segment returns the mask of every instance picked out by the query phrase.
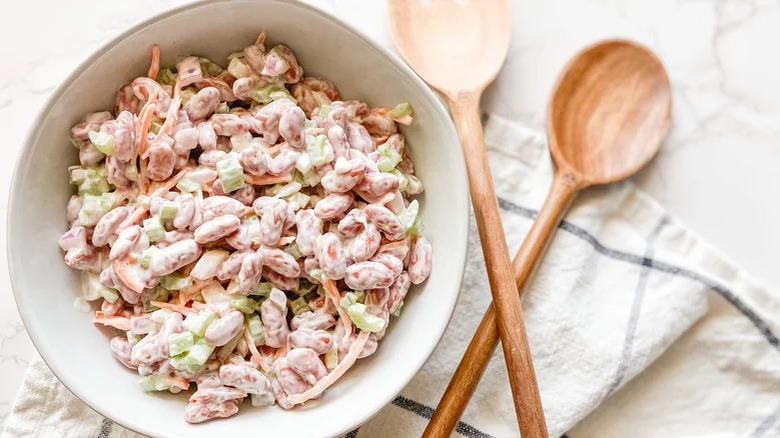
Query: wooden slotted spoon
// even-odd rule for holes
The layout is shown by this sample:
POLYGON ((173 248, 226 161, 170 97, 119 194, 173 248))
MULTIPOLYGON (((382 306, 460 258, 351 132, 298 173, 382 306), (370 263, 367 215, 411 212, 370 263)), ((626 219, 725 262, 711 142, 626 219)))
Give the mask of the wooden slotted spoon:
MULTIPOLYGON (((547 127, 550 150, 557 169, 548 197, 514 259, 514 267, 518 288, 521 292, 567 208, 579 192, 588 186, 618 181, 635 173, 645 165, 657 152, 669 128, 671 113, 671 86, 663 66, 656 56, 643 46, 625 40, 607 40, 584 49, 568 63, 561 74, 553 91, 548 111, 547 127)), ((498 340, 495 309, 491 306, 485 315, 426 430, 423 437, 448 436, 457 423, 481 377, 498 340)))
POLYGON ((498 321, 519 427, 524 438, 547 437, 547 432, 520 305, 520 301, 510 261, 488 164, 479 114, 479 102, 483 90, 496 76, 505 58, 510 38, 510 9, 507 0, 469 0, 455 2, 451 0, 390 0, 388 6, 391 30, 396 47, 414 70, 427 82, 444 95, 450 107, 461 142, 470 182, 470 191, 498 321))

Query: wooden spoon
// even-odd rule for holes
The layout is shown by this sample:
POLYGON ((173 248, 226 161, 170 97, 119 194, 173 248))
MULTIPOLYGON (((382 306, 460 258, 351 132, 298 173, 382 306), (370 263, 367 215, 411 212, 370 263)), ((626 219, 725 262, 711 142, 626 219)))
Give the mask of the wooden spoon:
MULTIPOLYGON (((548 110, 547 126, 549 145, 556 169, 551 190, 535 221, 516 255, 513 263, 518 288, 521 292, 548 242, 570 203, 583 188, 593 185, 614 182, 632 175, 644 166, 657 152, 669 129, 672 97, 671 85, 662 64, 654 54, 639 44, 622 40, 607 40, 584 49, 566 65, 554 88, 548 110)), ((496 312, 492 304, 484 317, 429 424, 423 437, 449 437, 479 381, 498 341, 496 312)))
POLYGON ((484 146, 482 127, 479 115, 479 101, 483 90, 496 76, 505 58, 510 38, 510 9, 507 0, 469 0, 458 2, 447 0, 429 0, 426 5, 419 0, 391 0, 388 4, 390 26, 396 46, 409 64, 422 78, 444 95, 450 107, 460 138, 470 181, 470 191, 494 302, 519 425, 523 438, 546 437, 547 433, 517 290, 507 248, 484 146))

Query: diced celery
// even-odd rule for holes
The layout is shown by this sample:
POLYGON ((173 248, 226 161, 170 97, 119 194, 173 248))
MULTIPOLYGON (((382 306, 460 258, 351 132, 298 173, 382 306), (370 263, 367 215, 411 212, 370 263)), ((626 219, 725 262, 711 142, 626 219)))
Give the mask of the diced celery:
POLYGON ((258 89, 254 89, 250 91, 250 97, 257 102, 262 103, 268 103, 274 100, 271 96, 272 93, 277 92, 286 92, 286 89, 281 81, 274 81, 274 82, 262 88, 258 89))
POLYGON ((349 316, 359 329, 370 332, 377 332, 382 330, 385 325, 385 321, 381 318, 375 315, 368 313, 365 305, 360 303, 356 303, 349 306, 347 310, 349 316))
POLYGON ((191 314, 184 319, 183 323, 183 327, 194 334, 201 337, 205 335, 206 327, 217 319, 216 315, 210 311, 206 310, 202 310, 196 314, 191 314))
POLYGON ((136 160, 132 160, 126 164, 125 171, 125 175, 128 180, 133 181, 138 181, 138 175, 139 177, 138 168, 135 161, 136 160))
POLYGON ((220 114, 224 114, 230 112, 230 108, 229 106, 226 102, 222 102, 217 105, 217 106, 214 111, 214 113, 220 114))
POLYGON ((260 223, 258 218, 255 214, 251 214, 244 218, 244 222, 247 226, 248 230, 248 235, 251 240, 256 240, 260 238, 260 223))
POLYGON ((230 156, 217 162, 217 172, 224 191, 228 193, 232 192, 241 188, 244 186, 244 180, 243 169, 237 158, 230 156))
POLYGON ((246 314, 252 314, 256 311, 258 307, 258 303, 254 300, 250 298, 246 297, 239 297, 231 300, 229 306, 242 312, 246 314))
POLYGON ((379 146, 377 150, 380 154, 380 157, 377 163, 378 169, 383 172, 389 172, 393 170, 398 164, 402 159, 401 155, 394 149, 386 144, 384 144, 379 146))
POLYGON ((292 181, 288 183, 280 183, 276 184, 266 191, 270 195, 280 198, 285 198, 299 192, 298 191, 302 188, 302 184, 295 181, 292 181))
POLYGON ((178 207, 176 203, 172 201, 165 200, 160 211, 160 218, 163 220, 169 220, 174 218, 178 211, 178 207))
POLYGON ((170 335, 168 338, 168 342, 169 356, 177 356, 188 351, 194 344, 194 338, 192 333, 188 331, 184 332, 170 335))
POLYGON ((178 182, 176 187, 183 193, 191 193, 195 192, 201 188, 200 184, 186 177, 178 182))
POLYGON ((96 289, 96 293, 101 297, 105 299, 107 302, 112 303, 116 302, 119 297, 118 291, 114 289, 106 287, 102 285, 96 289))
POLYGON ((150 247, 143 251, 139 260, 139 264, 140 263, 142 267, 147 268, 149 267, 150 261, 153 254, 159 250, 156 246, 150 246, 150 247))
POLYGON ((402 312, 403 304, 402 302, 399 306, 391 315, 395 317, 400 317, 402 312))
POLYGON ((310 277, 314 278, 315 279, 321 283, 323 282, 323 271, 320 269, 314 269, 309 273, 310 277))
POLYGON ((338 359, 338 349, 334 342, 334 345, 325 353, 324 358, 324 362, 327 369, 330 370, 334 369, 338 364, 339 360, 338 359))
POLYGON ((75 166, 70 171, 69 176, 69 180, 70 184, 79 184, 87 179, 87 169, 75 166))
POLYGON ((142 339, 141 335, 137 335, 132 333, 131 331, 127 331, 126 333, 126 337, 128 342, 131 346, 133 346, 139 342, 142 339))
POLYGON ((319 115, 322 117, 326 117, 330 111, 330 106, 326 104, 324 104, 320 106, 320 108, 319 115))
POLYGON ((184 89, 181 93, 181 97, 182 105, 186 104, 197 92, 197 89, 191 86, 184 89))
POLYGON ((83 203, 78 215, 79 223, 83 226, 91 226, 95 225, 105 212, 101 207, 100 196, 95 196, 88 194, 84 194, 83 203))
POLYGON ((183 276, 177 273, 173 273, 161 277, 160 282, 161 286, 169 290, 179 290, 184 289, 192 285, 192 279, 188 276, 183 276))
POLYGON ((355 291, 353 292, 348 292, 341 298, 340 302, 340 306, 347 309, 352 305, 360 302, 364 299, 365 293, 364 291, 355 291))
POLYGON ((115 194, 112 192, 105 192, 100 195, 100 206, 102 210, 107 212, 111 210, 114 206, 116 198, 115 194))
POLYGON ((160 69, 155 79, 157 82, 163 85, 170 85, 176 82, 176 75, 171 68, 160 69))
POLYGON ((412 106, 408 103, 401 103, 392 109, 388 114, 389 117, 401 117, 410 115, 414 112, 412 106))
POLYGON ((151 217, 143 221, 143 227, 144 231, 148 237, 151 242, 157 242, 163 240, 165 237, 165 231, 159 218, 157 217, 151 217))
POLYGON ((263 297, 268 296, 273 288, 273 284, 266 282, 260 282, 255 290, 249 295, 258 295, 263 297))
POLYGON ((76 149, 80 149, 84 141, 83 140, 79 140, 75 138, 71 137, 70 139, 71 143, 76 149))
POLYGON ((303 256, 300 251, 296 242, 294 242, 290 244, 284 249, 284 251, 292 256, 296 259, 303 257, 303 256))
POLYGON ((199 61, 201 65, 202 72, 209 76, 216 76, 220 74, 223 69, 219 65, 204 57, 198 57, 199 61))
POLYGON ((414 224, 419 213, 419 204, 416 199, 411 202, 407 208, 398 215, 399 219, 407 230, 411 228, 414 224))
POLYGON ((424 224, 421 217, 417 216, 413 225, 409 229, 408 231, 410 235, 417 236, 421 235, 423 233, 424 225, 424 224))
POLYGON ((285 198, 288 203, 295 209, 295 205, 297 205, 298 209, 302 209, 306 207, 310 201, 311 197, 303 193, 297 192, 285 198))
POLYGON ((301 279, 299 283, 299 287, 296 292, 299 296, 303 297, 307 295, 317 289, 318 285, 312 283, 305 279, 301 279))
POLYGON ((346 159, 343 157, 339 157, 336 161, 335 165, 334 166, 334 171, 339 174, 344 174, 350 171, 352 167, 351 163, 346 159))
POLYGON ((213 351, 215 347, 208 344, 205 339, 202 338, 197 340, 192 347, 190 347, 189 351, 186 356, 187 361, 189 366, 200 366, 206 363, 206 362, 213 351))
POLYGON ((150 375, 142 377, 139 381, 139 385, 143 391, 147 392, 158 391, 164 391, 170 388, 170 386, 167 382, 167 375, 150 375))
POLYGON ((294 176, 293 180, 300 183, 304 187, 311 187, 315 186, 319 184, 320 178, 314 170, 310 168, 310 170, 304 173, 297 170, 294 171, 294 176))
POLYGON ((304 312, 311 310, 306 301, 304 297, 300 297, 290 302, 290 308, 294 316, 304 312))
POLYGON ((285 89, 284 90, 274 91, 269 93, 269 97, 273 100, 287 99, 295 103, 296 103, 296 101, 290 93, 285 89))
POLYGON ((309 155, 313 166, 319 166, 333 159, 332 152, 328 154, 328 148, 327 137, 323 133, 313 138, 311 141, 307 142, 307 152, 309 155))
POLYGON ((256 346, 257 345, 265 345, 265 332, 264 327, 259 316, 254 314, 247 317, 246 322, 246 327, 256 346))
POLYGON ((108 133, 96 131, 90 131, 88 135, 91 143, 101 152, 106 155, 112 155, 114 152, 114 137, 108 133))
POLYGON ((405 191, 409 184, 409 180, 402 172, 397 169, 393 169, 390 173, 394 174, 398 179, 399 183, 398 189, 403 192, 404 191, 405 191))
POLYGON ((324 92, 318 91, 314 91, 312 94, 314 98, 318 105, 330 105, 332 102, 324 92))
POLYGON ((96 196, 101 194, 110 190, 111 188, 107 181, 107 177, 104 166, 102 167, 86 169, 84 174, 78 185, 79 187, 79 193, 85 193, 96 196))
POLYGON ((149 132, 156 134, 158 134, 161 128, 162 128, 162 124, 158 121, 152 121, 149 128, 149 132))

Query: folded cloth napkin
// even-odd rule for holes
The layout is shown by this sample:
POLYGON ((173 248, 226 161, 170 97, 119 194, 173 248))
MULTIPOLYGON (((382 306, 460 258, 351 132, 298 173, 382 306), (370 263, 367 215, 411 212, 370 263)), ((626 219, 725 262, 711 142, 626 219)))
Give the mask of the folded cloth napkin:
MULTIPOLYGON (((713 435, 778 436, 780 430, 780 345, 774 333, 780 333, 780 300, 671 217, 654 201, 628 181, 588 190, 579 197, 557 233, 524 298, 526 321, 550 435, 556 437, 713 435)), ((490 295, 476 229, 472 229, 467 268, 459 301, 446 334, 428 362, 392 404, 346 437, 419 437, 489 303, 490 295)), ((552 180, 552 166, 543 135, 493 115, 486 125, 486 140, 509 249, 517 250, 544 198, 552 180)), ((29 367, 17 402, 2 437, 52 436, 117 438, 139 436, 94 413, 69 393, 39 359, 29 367)), ((465 437, 516 437, 518 432, 505 369, 499 347, 456 432, 465 437)))

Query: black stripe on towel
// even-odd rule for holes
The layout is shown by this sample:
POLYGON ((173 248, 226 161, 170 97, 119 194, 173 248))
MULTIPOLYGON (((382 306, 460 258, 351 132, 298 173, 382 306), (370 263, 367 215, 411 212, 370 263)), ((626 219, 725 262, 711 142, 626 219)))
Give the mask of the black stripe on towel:
MULTIPOLYGON (((416 414, 424 418, 429 419, 433 416, 434 409, 418 402, 407 398, 403 396, 398 396, 392 401, 393 405, 405 410, 416 414)), ((480 431, 474 427, 461 421, 457 425, 455 430, 458 433, 469 438, 494 438, 493 436, 480 431)))
MULTIPOLYGON (((749 319, 771 346, 780 351, 780 339, 772 332, 767 323, 763 320, 746 304, 729 289, 700 273, 674 265, 637 255, 606 247, 587 231, 567 221, 562 221, 558 227, 589 243, 599 253, 613 259, 651 268, 675 276, 683 277, 700 283, 715 291, 735 307, 741 313, 749 319)), ((506 211, 533 219, 539 211, 517 205, 499 196, 498 201, 500 207, 506 211)))
POLYGON ((112 429, 113 425, 112 421, 106 418, 103 418, 101 425, 101 426, 98 436, 97 434, 97 438, 107 438, 110 436, 112 429))

